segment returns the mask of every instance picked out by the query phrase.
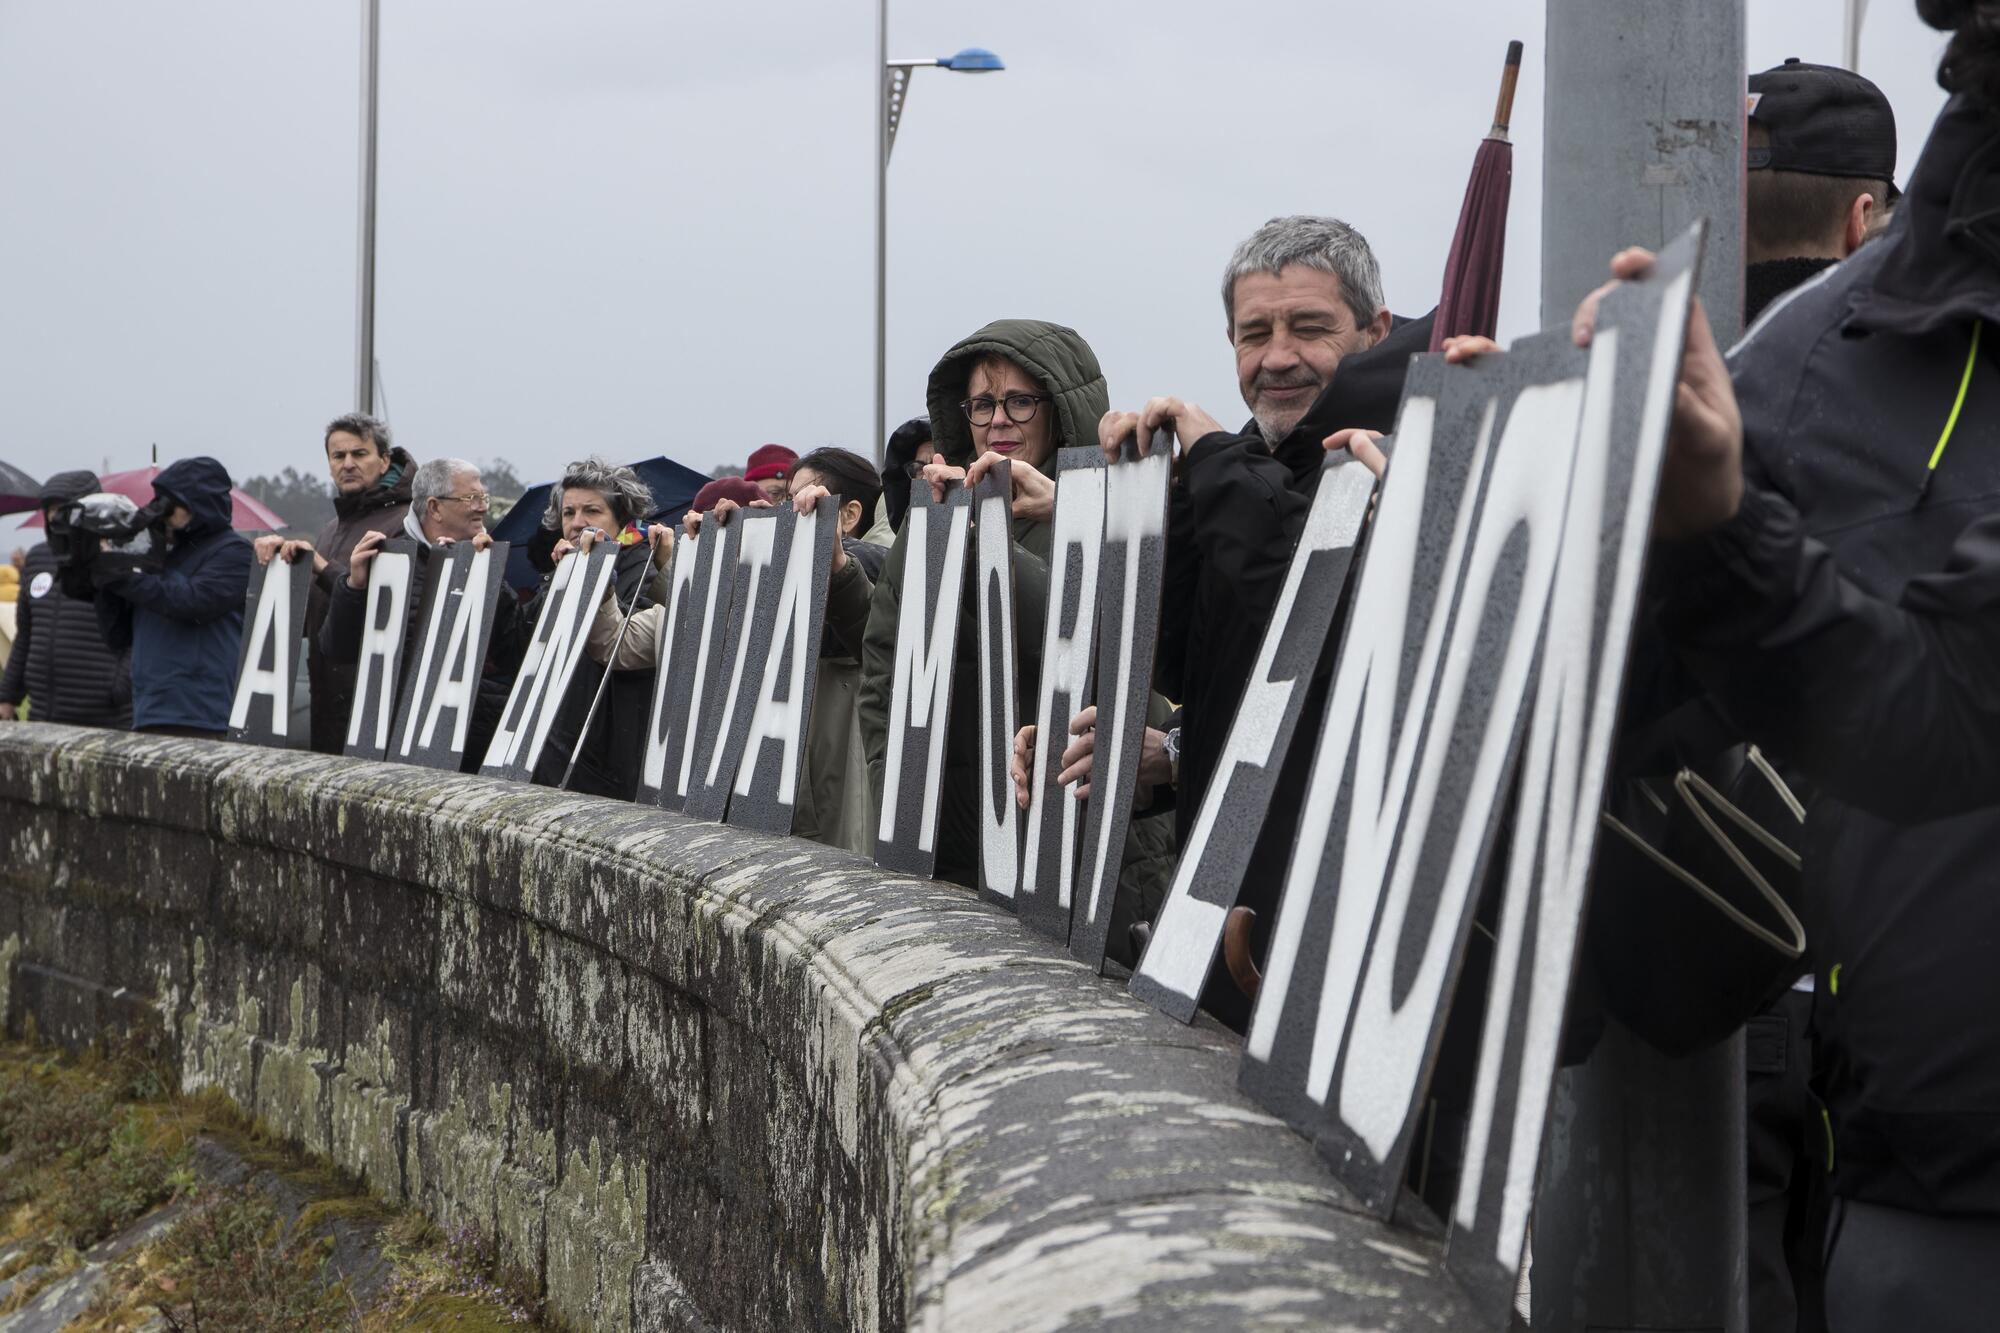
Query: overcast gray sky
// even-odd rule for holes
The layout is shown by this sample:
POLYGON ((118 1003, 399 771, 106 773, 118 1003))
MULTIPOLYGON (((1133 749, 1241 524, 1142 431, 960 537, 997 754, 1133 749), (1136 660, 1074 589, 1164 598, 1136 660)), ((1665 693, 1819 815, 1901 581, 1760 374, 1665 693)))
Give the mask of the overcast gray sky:
MULTIPOLYGON (((703 471, 767 441, 871 448, 873 5, 866 0, 784 0, 701 6, 652 0, 383 0, 378 350, 392 425, 413 453, 511 459, 532 480, 587 452, 627 460, 665 452, 703 471)), ((1505 41, 1526 40, 1502 336, 1537 326, 1543 23, 1541 0, 1386 5, 1349 0, 904 2, 891 20, 891 56, 930 56, 982 44, 1009 63, 997 76, 919 71, 891 169, 890 358, 891 421, 920 411, 924 375, 944 347, 991 318, 1022 315, 1072 323, 1099 351, 1117 404, 1168 391, 1199 399, 1226 421, 1242 416, 1216 288, 1229 249, 1269 215, 1317 211, 1345 217, 1373 240, 1393 308, 1415 314, 1433 305, 1468 166, 1488 122, 1505 41)), ((321 464, 320 426, 351 403, 353 376, 359 21, 355 0, 0 1, 0 456, 39 476, 70 466, 121 468, 201 452, 246 475, 321 464)), ((1861 62, 1897 105, 1905 174, 1942 99, 1931 77, 1941 43, 1904 0, 1875 0, 1861 62)), ((1750 0, 1749 64, 1838 59, 1841 0, 1750 0)))

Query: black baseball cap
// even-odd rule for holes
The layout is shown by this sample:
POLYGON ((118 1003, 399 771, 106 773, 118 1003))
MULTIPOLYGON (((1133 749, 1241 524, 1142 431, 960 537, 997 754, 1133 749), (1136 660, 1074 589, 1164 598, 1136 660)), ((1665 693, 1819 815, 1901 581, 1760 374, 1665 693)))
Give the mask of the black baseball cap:
POLYGON ((1748 168, 1889 181, 1892 199, 1898 192, 1894 184, 1897 142, 1894 114, 1888 100, 1875 84, 1854 72, 1835 67, 1803 63, 1795 58, 1749 78, 1750 118, 1769 133, 1769 146, 1749 148, 1748 168))

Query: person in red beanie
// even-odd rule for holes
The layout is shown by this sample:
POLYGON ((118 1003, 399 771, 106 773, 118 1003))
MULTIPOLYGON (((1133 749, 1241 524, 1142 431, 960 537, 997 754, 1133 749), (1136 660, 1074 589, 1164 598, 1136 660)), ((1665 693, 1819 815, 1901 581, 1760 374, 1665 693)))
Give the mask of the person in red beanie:
POLYGON ((710 481, 697 492, 688 512, 692 514, 706 514, 715 508, 719 502, 728 500, 736 507, 746 507, 768 499, 767 489, 743 477, 725 477, 710 481))
POLYGON ((784 504, 789 498, 789 482, 798 458, 795 451, 777 444, 766 444, 753 451, 749 457, 743 479, 757 484, 773 504, 784 504))

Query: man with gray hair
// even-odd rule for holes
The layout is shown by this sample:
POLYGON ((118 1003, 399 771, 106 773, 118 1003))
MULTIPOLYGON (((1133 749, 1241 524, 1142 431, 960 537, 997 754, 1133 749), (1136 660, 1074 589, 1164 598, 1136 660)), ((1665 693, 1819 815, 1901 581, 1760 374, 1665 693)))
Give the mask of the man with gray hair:
MULTIPOLYGON (((476 465, 461 458, 434 459, 416 467, 410 481, 411 503, 400 530, 393 534, 377 529, 364 534, 352 550, 345 572, 332 591, 328 614, 313 645, 332 662, 350 670, 359 659, 366 628, 368 575, 376 554, 391 540, 404 537, 415 544, 416 581, 406 609, 406 644, 415 645, 423 631, 421 594, 432 553, 463 541, 481 550, 493 543, 483 524, 490 500, 476 465)), ((463 767, 475 772, 507 702, 508 692, 525 651, 529 631, 517 599, 503 594, 497 604, 493 629, 475 703, 463 767)), ((415 660, 415 652, 407 652, 406 667, 415 660)))
MULTIPOLYGON (((1319 480, 1325 451, 1344 444, 1352 427, 1387 431, 1393 424, 1411 354, 1427 350, 1433 319, 1396 320, 1385 305, 1379 268, 1366 239, 1348 223, 1328 217, 1290 216, 1271 219, 1237 247, 1224 272, 1221 295, 1239 386, 1252 416, 1240 432, 1228 432, 1197 404, 1175 397, 1154 397, 1138 412, 1110 412, 1100 423, 1100 442, 1113 457, 1121 440, 1171 428, 1177 442, 1156 687, 1183 705, 1171 730, 1148 734, 1139 778, 1174 792, 1178 838, 1184 846, 1220 757, 1319 480)), ((1259 939, 1272 916, 1312 746, 1293 745, 1239 898, 1259 913, 1259 939)), ((1247 1020, 1247 1003, 1224 983, 1204 997, 1205 1006, 1228 1023, 1247 1020)), ((1312 687, 1322 698, 1330 651, 1312 687)), ((1066 764, 1089 748, 1087 737, 1076 742, 1066 764)))

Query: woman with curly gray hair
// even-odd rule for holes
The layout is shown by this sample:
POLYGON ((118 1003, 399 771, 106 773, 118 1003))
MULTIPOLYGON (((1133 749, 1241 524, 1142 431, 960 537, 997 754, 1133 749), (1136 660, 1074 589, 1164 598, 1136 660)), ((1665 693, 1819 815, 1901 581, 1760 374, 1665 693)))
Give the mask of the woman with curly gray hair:
MULTIPOLYGON (((641 755, 638 744, 652 693, 652 671, 615 671, 589 735, 578 750, 578 736, 605 669, 587 658, 579 667, 548 737, 533 780, 551 785, 558 782, 573 750, 578 754, 572 790, 630 800, 637 789, 641 755)), ((655 509, 651 491, 635 471, 594 456, 571 464, 553 490, 541 526, 556 538, 553 555, 559 561, 588 529, 617 544, 615 591, 619 606, 643 609, 652 604, 640 587, 650 577, 652 548, 636 525, 655 509)), ((546 599, 547 582, 537 602, 546 599)))
POLYGON ((573 544, 586 528, 596 528, 608 537, 616 536, 651 512, 655 505, 650 489, 632 468, 614 465, 595 455, 569 465, 560 483, 553 488, 541 526, 556 532, 563 541, 573 544))

